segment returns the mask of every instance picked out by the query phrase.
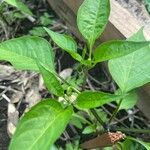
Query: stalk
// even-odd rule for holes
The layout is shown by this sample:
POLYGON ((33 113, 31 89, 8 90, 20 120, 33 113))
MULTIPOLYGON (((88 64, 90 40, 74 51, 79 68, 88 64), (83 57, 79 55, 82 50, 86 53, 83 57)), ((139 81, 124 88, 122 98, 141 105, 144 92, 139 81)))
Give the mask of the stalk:
POLYGON ((118 106, 117 107, 110 118, 108 122, 110 124, 117 114, 121 105, 121 104, 123 100, 122 98, 119 102, 118 106))

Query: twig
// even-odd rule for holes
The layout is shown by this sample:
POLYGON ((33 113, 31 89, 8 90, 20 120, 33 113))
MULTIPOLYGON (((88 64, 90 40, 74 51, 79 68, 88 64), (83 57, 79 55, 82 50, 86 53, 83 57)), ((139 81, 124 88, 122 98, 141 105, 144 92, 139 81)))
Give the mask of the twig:
POLYGON ((7 31, 7 27, 6 29, 7 23, 4 19, 2 15, 0 13, 0 23, 3 30, 4 30, 6 39, 9 39, 9 33, 7 31))
POLYGON ((2 96, 9 104, 11 101, 4 93, 2 96))

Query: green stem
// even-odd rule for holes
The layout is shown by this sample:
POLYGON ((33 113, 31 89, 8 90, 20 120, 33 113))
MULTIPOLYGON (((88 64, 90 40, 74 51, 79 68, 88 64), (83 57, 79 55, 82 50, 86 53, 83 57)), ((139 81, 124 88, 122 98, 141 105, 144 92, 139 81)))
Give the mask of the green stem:
POLYGON ((143 133, 150 134, 150 129, 142 129, 128 128, 116 128, 114 129, 113 130, 113 131, 117 131, 128 132, 141 133, 143 133))
POLYGON ((92 58, 92 45, 90 45, 89 58, 90 62, 92 58))
POLYGON ((90 110, 93 115, 102 126, 105 130, 108 130, 108 128, 106 124, 105 125, 105 121, 104 123, 103 121, 99 116, 95 110, 96 109, 90 109, 90 110))
POLYGON ((89 55, 89 59, 91 62, 92 56, 93 44, 93 42, 89 42, 91 43, 88 43, 89 55))
POLYGON ((82 57, 84 60, 86 55, 87 49, 87 47, 85 46, 82 53, 82 57))
POLYGON ((57 75, 61 80, 69 86, 76 92, 79 94, 80 94, 80 91, 74 87, 69 83, 61 77, 62 76, 57 75))
MULTIPOLYGON (((99 116, 95 110, 96 109, 91 109, 90 108, 91 112, 97 120, 102 126, 105 130, 108 130, 108 127, 107 126, 99 116)), ((65 83, 70 86, 73 90, 79 94, 82 93, 80 91, 75 88, 66 81, 60 76, 58 75, 59 78, 65 83)), ((88 71, 87 70, 87 72, 88 72, 88 71)))
POLYGON ((86 67, 84 68, 83 69, 84 76, 83 81, 83 86, 82 84, 84 90, 86 83, 86 82, 88 75, 88 68, 86 67))
POLYGON ((122 98, 119 102, 118 106, 117 107, 110 118, 108 122, 110 124, 117 114, 121 105, 121 104, 123 100, 122 98))

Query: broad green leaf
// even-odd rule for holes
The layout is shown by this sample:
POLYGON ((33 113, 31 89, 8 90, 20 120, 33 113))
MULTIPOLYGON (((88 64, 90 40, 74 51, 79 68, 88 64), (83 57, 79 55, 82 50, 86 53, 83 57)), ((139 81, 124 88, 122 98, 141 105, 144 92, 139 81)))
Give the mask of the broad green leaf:
POLYGON ((73 38, 69 36, 62 34, 56 33, 58 32, 53 32, 53 31, 45 27, 44 28, 48 34, 49 34, 52 39, 57 45, 63 49, 68 51, 72 51, 76 52, 77 50, 77 45, 73 38))
POLYGON ((4 60, 8 61, 17 68, 19 69, 28 70, 33 70, 37 71, 39 70, 37 65, 36 62, 36 58, 51 70, 54 70, 54 55, 51 46, 47 41, 42 38, 33 36, 24 36, 22 37, 13 39, 5 41, 1 43, 0 44, 0 60, 4 60))
POLYGON ((49 91, 58 96, 62 96, 64 95, 64 91, 60 82, 57 78, 57 76, 55 76, 54 72, 52 72, 46 69, 41 63, 37 63, 39 67, 40 73, 41 73, 44 80, 44 82, 49 91))
POLYGON ((73 38, 69 36, 62 34, 57 33, 52 31, 49 29, 44 27, 44 28, 46 31, 50 36, 55 43, 60 47, 70 54, 72 57, 80 62, 81 62, 83 61, 81 56, 77 53, 77 45, 73 38))
POLYGON ((111 102, 114 101, 118 100, 122 97, 121 96, 107 93, 101 92, 97 92, 85 91, 87 92, 83 92, 78 96, 76 102, 77 100, 77 106, 79 106, 79 107, 84 109, 84 108, 86 109, 98 107, 111 102))
MULTIPOLYGON (((138 95, 137 95, 136 91, 132 91, 129 93, 124 97, 119 109, 119 110, 123 109, 127 109, 125 110, 133 108, 136 104, 138 99, 138 95)), ((118 103, 119 103, 119 101, 115 101, 118 103)))
POLYGON ((4 1, 13 6, 17 8, 21 11, 27 14, 32 16, 33 15, 29 8, 22 2, 20 1, 22 0, 4 0, 4 1))
MULTIPOLYGON (((112 76, 115 81, 123 92, 127 92, 133 89, 141 86, 149 82, 150 82, 150 47, 148 46, 143 48, 128 55, 118 58, 114 59, 109 61, 109 69, 112 76)), ((140 30, 139 32, 134 35, 129 39, 127 40, 142 41, 145 39, 143 35, 143 30, 140 30)))
POLYGON ((72 107, 69 107, 65 109, 62 108, 60 104, 56 101, 52 99, 48 99, 39 103, 35 106, 28 112, 22 117, 18 125, 15 133, 13 137, 12 138, 9 148, 9 150, 41 150, 41 149, 45 150, 49 150, 50 148, 57 139, 65 129, 70 119, 73 112, 72 107))
POLYGON ((150 150, 150 143, 141 141, 132 137, 127 137, 127 139, 134 141, 140 144, 148 150, 150 150))
POLYGON ((105 42, 97 47, 95 50, 94 54, 94 58, 96 62, 100 62, 112 59, 126 55, 138 50, 149 45, 150 43, 150 42, 145 41, 141 42, 128 41, 122 40, 113 40, 115 41, 111 41, 105 42))
POLYGON ((107 24, 110 12, 110 4, 109 0, 84 0, 84 1, 80 7, 78 11, 77 18, 77 24, 80 31, 86 40, 88 40, 88 44, 89 43, 91 47, 92 46, 97 38, 99 37, 104 30, 106 25, 107 24))

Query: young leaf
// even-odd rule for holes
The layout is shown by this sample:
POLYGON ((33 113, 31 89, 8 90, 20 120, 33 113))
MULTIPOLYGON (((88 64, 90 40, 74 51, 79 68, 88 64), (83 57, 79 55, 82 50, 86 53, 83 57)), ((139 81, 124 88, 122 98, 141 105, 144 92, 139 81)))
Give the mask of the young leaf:
POLYGON ((145 148, 148 150, 150 150, 150 143, 141 141, 132 137, 127 137, 128 140, 131 140, 140 144, 145 148))
POLYGON ((77 45, 73 38, 69 36, 62 34, 57 33, 52 31, 49 29, 45 27, 44 28, 46 31, 50 36, 55 43, 60 47, 70 54, 72 57, 80 62, 81 62, 83 61, 81 56, 77 53, 77 45))
MULTIPOLYGON (((109 69, 112 76, 115 81, 123 92, 127 92, 133 89, 141 86, 149 82, 150 82, 150 47, 148 46, 143 48, 128 55, 118 58, 114 59, 109 61, 109 69)), ((143 30, 140 30, 139 32, 134 35, 129 39, 127 40, 141 41, 145 40, 145 39, 143 35, 143 30)))
MULTIPOLYGON (((129 109, 133 108, 136 104, 138 99, 137 93, 134 91, 133 91, 129 93, 124 97, 119 109, 119 110, 124 109, 128 110, 129 109)), ((119 101, 116 102, 119 103, 119 101)))
POLYGON ((96 62, 100 62, 108 60, 119 57, 129 54, 140 49, 149 45, 150 45, 150 42, 145 41, 141 42, 128 41, 122 40, 113 40, 115 41, 111 41, 105 42, 97 47, 95 50, 94 54, 94 58, 96 62))
POLYGON ((29 15, 32 16, 33 15, 29 8, 22 2, 20 1, 22 0, 4 0, 4 1, 13 6, 17 8, 24 13, 29 15))
POLYGON ((79 106, 79 107, 84 109, 84 108, 86 109, 98 107, 111 102, 114 101, 118 100, 122 97, 121 96, 107 93, 101 92, 97 92, 85 91, 87 92, 83 92, 78 96, 76 102, 77 100, 77 106, 79 106))
POLYGON ((49 91, 58 96, 62 96, 64 95, 64 91, 62 87, 60 82, 55 75, 54 72, 52 72, 46 69, 42 64, 37 62, 40 72, 41 73, 44 80, 44 82, 49 91))
POLYGON ((88 40, 88 44, 89 43, 91 47, 92 46, 97 38, 99 37, 104 30, 106 25, 107 24, 110 12, 110 4, 109 0, 84 0, 84 1, 80 7, 78 11, 77 18, 77 24, 80 31, 86 40, 88 40))
POLYGON ((86 126, 82 132, 84 134, 88 134, 96 132, 96 128, 95 125, 91 125, 93 126, 86 126))
POLYGON ((40 149, 49 150, 50 148, 56 140, 61 134, 64 130, 70 119, 73 112, 72 106, 65 109, 62 108, 60 104, 56 101, 51 99, 47 99, 39 103, 35 106, 28 112, 22 117, 18 125, 15 133, 13 137, 12 138, 9 148, 9 150, 38 150, 40 149))
POLYGON ((0 44, 0 60, 4 60, 8 61, 17 68, 19 69, 28 70, 35 70, 35 71, 39 70, 37 65, 36 62, 36 58, 51 70, 54 70, 54 55, 51 46, 47 41, 42 38, 33 36, 24 36, 22 37, 13 39, 5 41, 1 43, 0 44))

